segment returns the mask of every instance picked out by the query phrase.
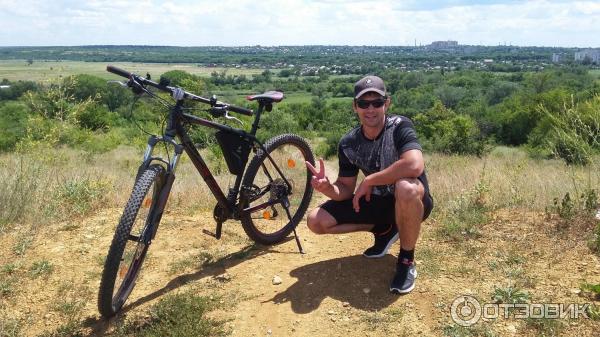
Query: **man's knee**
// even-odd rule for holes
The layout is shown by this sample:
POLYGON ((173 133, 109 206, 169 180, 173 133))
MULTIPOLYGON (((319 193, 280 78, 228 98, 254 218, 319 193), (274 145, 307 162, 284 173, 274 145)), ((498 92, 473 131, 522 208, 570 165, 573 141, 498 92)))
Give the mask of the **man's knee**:
POLYGON ((320 208, 316 208, 309 213, 307 217, 307 225, 310 230, 314 233, 317 234, 324 234, 326 233, 324 223, 323 221, 321 212, 322 212, 320 208))
POLYGON ((401 204, 406 203, 414 202, 416 200, 421 200, 424 194, 424 188, 422 184, 418 179, 414 178, 405 178, 398 180, 395 184, 395 196, 396 202, 401 204))

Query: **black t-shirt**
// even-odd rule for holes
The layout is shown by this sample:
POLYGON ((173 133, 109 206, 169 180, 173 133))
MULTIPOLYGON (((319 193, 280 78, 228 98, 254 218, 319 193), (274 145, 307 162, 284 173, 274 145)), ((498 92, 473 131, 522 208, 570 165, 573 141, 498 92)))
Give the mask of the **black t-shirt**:
MULTIPOLYGON (((353 177, 357 175, 359 168, 365 176, 381 171, 397 161, 404 152, 415 149, 422 150, 421 146, 418 141, 412 121, 404 116, 390 115, 386 115, 385 124, 381 133, 373 140, 366 138, 363 134, 361 126, 355 128, 342 137, 338 146, 339 172, 339 177, 353 177)), ((374 186, 372 194, 385 195, 393 194, 394 188, 393 184, 381 186, 374 186)), ((423 184, 426 190, 429 190, 428 184, 425 171, 418 178, 423 184)))

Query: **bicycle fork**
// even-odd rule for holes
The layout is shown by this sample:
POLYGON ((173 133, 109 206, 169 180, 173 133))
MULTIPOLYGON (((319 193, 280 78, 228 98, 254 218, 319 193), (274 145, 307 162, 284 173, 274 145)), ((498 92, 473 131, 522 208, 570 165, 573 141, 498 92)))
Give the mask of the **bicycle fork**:
POLYGON ((143 239, 146 245, 150 245, 155 236, 170 194, 175 178, 175 170, 179 161, 180 157, 183 152, 183 146, 179 145, 171 138, 158 137, 153 135, 149 138, 147 148, 144 154, 143 162, 138 171, 138 177, 144 169, 148 168, 152 161, 158 161, 167 165, 165 179, 164 183, 160 186, 160 190, 156 206, 151 210, 152 214, 148 218, 148 222, 146 225, 151 230, 145 231, 145 236, 143 239), (175 153, 170 162, 166 162, 164 159, 157 157, 152 157, 153 150, 157 143, 162 141, 169 143, 174 147, 175 153))

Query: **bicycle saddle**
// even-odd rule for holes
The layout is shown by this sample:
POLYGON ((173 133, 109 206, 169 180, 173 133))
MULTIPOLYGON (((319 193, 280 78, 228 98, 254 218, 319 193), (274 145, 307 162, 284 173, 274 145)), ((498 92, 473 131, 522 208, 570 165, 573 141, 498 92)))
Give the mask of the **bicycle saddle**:
POLYGON ((268 104, 269 103, 274 103, 279 102, 284 99, 284 95, 282 92, 276 91, 268 91, 262 94, 252 95, 247 96, 246 99, 250 101, 257 100, 261 101, 268 104))

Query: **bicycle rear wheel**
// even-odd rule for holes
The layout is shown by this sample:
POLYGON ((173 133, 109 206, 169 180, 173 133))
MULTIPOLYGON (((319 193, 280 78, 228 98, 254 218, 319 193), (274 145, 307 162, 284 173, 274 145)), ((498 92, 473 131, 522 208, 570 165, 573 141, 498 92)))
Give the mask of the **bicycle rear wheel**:
POLYGON ((165 169, 160 165, 151 165, 138 176, 131 195, 126 205, 122 216, 117 226, 105 263, 98 296, 98 308, 103 317, 112 317, 121 309, 134 287, 155 230, 159 223, 152 223, 161 190, 165 182, 165 169))
POLYGON ((269 245, 281 242, 297 225, 303 217, 311 200, 312 188, 310 184, 311 174, 306 167, 305 160, 314 165, 314 157, 310 147, 304 139, 294 134, 283 134, 275 137, 267 141, 264 146, 267 152, 259 150, 250 163, 243 180, 242 203, 246 209, 256 209, 242 214, 241 219, 242 225, 247 235, 256 242, 269 245), (265 203, 276 202, 272 205, 264 207, 265 203), (278 167, 282 174, 277 171, 274 164, 278 167), (268 158, 267 153, 272 157, 273 161, 268 158), (286 179, 290 186, 285 183, 286 179))

